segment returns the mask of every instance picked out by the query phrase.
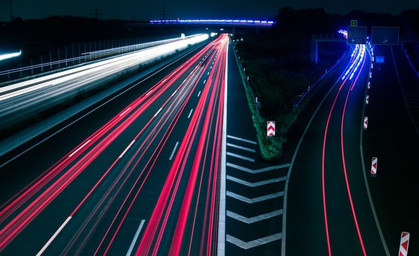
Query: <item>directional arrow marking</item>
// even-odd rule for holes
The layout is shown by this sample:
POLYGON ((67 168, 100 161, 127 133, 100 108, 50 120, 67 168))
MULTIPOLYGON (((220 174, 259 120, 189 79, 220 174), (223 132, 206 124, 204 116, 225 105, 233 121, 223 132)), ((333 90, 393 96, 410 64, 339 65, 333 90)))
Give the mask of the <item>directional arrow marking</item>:
POLYGON ((247 224, 251 224, 264 220, 277 216, 282 215, 283 211, 284 210, 278 210, 274 211, 256 216, 249 218, 238 214, 231 211, 227 211, 227 216, 242 222, 247 224))
POLYGON ((254 240, 253 241, 245 242, 237 238, 227 234, 226 236, 226 240, 231 243, 241 248, 246 250, 249 249, 262 245, 278 240, 282 238, 282 234, 281 233, 277 233, 272 235, 254 240))

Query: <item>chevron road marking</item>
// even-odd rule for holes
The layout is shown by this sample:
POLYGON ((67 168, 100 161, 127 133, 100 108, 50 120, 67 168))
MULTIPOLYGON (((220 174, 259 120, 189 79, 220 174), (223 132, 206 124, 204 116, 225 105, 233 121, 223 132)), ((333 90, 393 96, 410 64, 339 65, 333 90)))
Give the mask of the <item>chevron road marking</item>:
POLYGON ((228 138, 240 141, 245 142, 256 145, 258 144, 254 141, 241 138, 235 136, 227 135, 227 139, 228 138))
POLYGON ((281 233, 277 233, 272 235, 254 240, 253 241, 245 242, 239 239, 227 234, 226 236, 226 240, 231 243, 243 249, 249 249, 262 245, 278 240, 282 238, 282 234, 281 233))
POLYGON ((284 181, 286 180, 286 176, 285 176, 278 178, 271 179, 258 182, 249 182, 229 175, 227 175, 226 179, 246 186, 251 187, 257 187, 261 186, 278 182, 284 181))
POLYGON ((260 202, 280 197, 284 195, 284 193, 283 191, 275 193, 269 194, 263 196, 252 198, 248 198, 244 196, 234 193, 230 191, 227 191, 227 196, 231 197, 246 203, 251 204, 260 202))
POLYGON ((264 220, 277 216, 282 215, 283 210, 278 210, 274 211, 249 218, 238 214, 231 211, 227 211, 227 216, 242 222, 247 224, 251 224, 264 220))
POLYGON ((229 152, 227 152, 227 155, 233 157, 237 158, 251 162, 255 162, 256 161, 252 158, 247 157, 233 153, 229 152))
POLYGON ((227 146, 243 150, 254 153, 256 152, 256 150, 249 148, 233 144, 229 143, 227 143, 227 146))
POLYGON ((289 163, 280 165, 272 166, 264 168, 254 170, 244 167, 235 164, 229 163, 227 163, 227 167, 229 167, 246 172, 254 174, 270 171, 279 169, 283 168, 287 168, 291 165, 289 163))

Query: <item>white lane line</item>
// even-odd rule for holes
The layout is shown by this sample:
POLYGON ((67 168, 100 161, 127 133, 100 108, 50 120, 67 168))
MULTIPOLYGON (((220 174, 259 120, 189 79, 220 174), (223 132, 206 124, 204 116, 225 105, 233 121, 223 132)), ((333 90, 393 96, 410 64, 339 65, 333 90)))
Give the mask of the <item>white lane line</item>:
POLYGON ((155 118, 157 116, 162 109, 161 107, 156 113, 154 116, 155 118))
POLYGON ((184 79, 186 80, 183 80, 182 84, 184 84, 186 82, 187 78, 184 79))
MULTIPOLYGON (((228 90, 228 54, 226 55, 226 63, 224 96, 223 121, 222 134, 221 161, 220 180, 219 195, 220 193, 219 202, 219 212, 218 231, 217 256, 225 256, 225 243, 226 237, 225 238, 226 215, 226 145, 227 123, 227 104, 228 96, 227 98, 228 90)), ((227 53, 228 53, 228 43, 227 45, 227 53)))
POLYGON ((138 238, 143 226, 145 222, 144 218, 140 223, 138 228, 137 229, 137 230, 131 243, 127 253, 126 256, 130 256, 132 252, 132 251, 134 248, 134 246, 138 238))
POLYGON ((227 146, 243 150, 254 153, 256 152, 256 150, 249 148, 245 147, 230 143, 227 143, 227 146))
MULTIPOLYGON (((371 209, 377 229, 386 255, 389 256, 391 255, 388 248, 386 241, 381 228, 381 225, 378 218, 373 201, 368 183, 366 175, 367 171, 365 169, 365 164, 363 148, 363 132, 364 128, 360 127, 360 141, 359 139, 360 150, 361 166, 362 166, 364 182, 367 194, 371 209)), ((363 106, 362 113, 365 113, 365 101, 363 101, 363 106)), ((367 88, 365 88, 364 91, 364 96, 366 96, 368 92, 367 88)), ((362 115, 361 118, 362 120, 362 115)))
POLYGON ((257 203, 272 199, 280 197, 284 195, 284 193, 283 191, 275 193, 269 194, 263 196, 252 198, 248 198, 244 196, 234 193, 230 191, 227 191, 227 196, 228 196, 246 203, 250 204, 257 203))
POLYGON ((173 97, 177 92, 177 90, 176 90, 172 93, 171 97, 173 97))
MULTIPOLYGON (((186 56, 192 52, 187 52, 167 65, 162 67, 155 71, 149 74, 144 77, 138 82, 134 84, 106 101, 75 120, 65 126, 61 128, 57 131, 31 146, 27 149, 19 153, 15 156, 4 162, 0 164, 0 168, 6 165, 12 161, 13 161, 22 155, 44 142, 66 129, 99 109, 104 106, 108 104, 122 95, 130 91, 134 88, 141 84, 162 71, 176 63, 186 56)), ((0 151, 0 155, 3 155, 4 153, 0 151)))
POLYGON ((179 141, 177 141, 173 150, 170 156, 169 160, 171 161, 173 158, 179 143, 179 141))
POLYGON ((233 153, 229 152, 227 152, 227 155, 230 156, 244 160, 251 162, 255 162, 256 161, 252 158, 247 157, 233 153))
POLYGON ((257 187, 265 185, 279 182, 284 181, 286 180, 286 176, 283 176, 283 177, 266 180, 261 181, 257 182, 250 182, 231 176, 227 175, 227 180, 229 180, 246 186, 251 187, 257 187))
POLYGON ((241 138, 235 136, 227 135, 227 139, 228 138, 241 141, 244 142, 245 142, 256 145, 258 144, 254 141, 241 138))
POLYGON ((79 151, 91 141, 90 139, 86 142, 72 153, 67 157, 71 157, 79 151))
POLYGON ((204 80, 203 84, 205 84, 207 80, 204 80))
POLYGON ((124 111, 124 112, 119 115, 121 117, 122 116, 132 108, 130 106, 129 108, 124 111))
POLYGON ((271 166, 259 169, 254 170, 231 163, 227 163, 227 167, 233 168, 238 170, 253 174, 256 174, 269 171, 285 168, 289 167, 291 165, 289 164, 285 164, 273 166, 271 166))
POLYGON ((283 211, 281 210, 277 210, 267 213, 266 213, 252 217, 249 218, 238 214, 231 211, 227 211, 227 216, 231 218, 235 219, 242 222, 246 224, 251 224, 264 220, 272 218, 277 216, 282 215, 283 211))
POLYGON ((150 90, 150 91, 146 93, 146 96, 150 94, 150 93, 154 91, 152 90, 150 90))
POLYGON ((121 154, 119 157, 119 159, 123 157, 124 153, 125 154, 135 141, 134 139, 121 154))
POLYGON ((199 91, 197 96, 198 98, 201 94, 201 91, 199 91))
MULTIPOLYGON (((282 232, 283 236, 281 242, 281 256, 286 256, 286 245, 287 211, 287 203, 288 199, 287 198, 289 183, 290 178, 296 157, 304 138, 308 131, 310 126, 326 99, 341 80, 342 74, 336 81, 323 98, 321 102, 320 102, 315 111, 311 117, 298 143, 293 155, 287 174, 287 179, 285 185, 285 190, 284 188, 285 193, 283 201, 283 211, 284 211, 282 219, 282 232)), ((346 70, 349 66, 350 64, 349 61, 345 68, 346 70)))
POLYGON ((230 235, 227 235, 227 241, 241 248, 246 250, 249 249, 262 245, 281 239, 282 237, 281 233, 277 233, 269 236, 254 240, 247 242, 245 242, 237 238, 230 235))
POLYGON ((187 118, 189 119, 191 117, 193 110, 194 109, 191 109, 187 118))
POLYGON ((67 224, 67 223, 71 220, 72 216, 69 216, 65 221, 53 235, 42 248, 36 255, 37 256, 39 256, 43 254, 44 252, 53 241, 67 224))

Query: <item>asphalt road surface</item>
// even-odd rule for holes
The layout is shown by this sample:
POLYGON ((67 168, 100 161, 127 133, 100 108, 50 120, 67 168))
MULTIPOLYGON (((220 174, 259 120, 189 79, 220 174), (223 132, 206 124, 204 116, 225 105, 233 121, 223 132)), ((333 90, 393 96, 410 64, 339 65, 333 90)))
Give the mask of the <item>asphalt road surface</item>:
POLYGON ((212 254, 217 248, 219 173, 220 168, 227 43, 227 35, 222 35, 163 77, 151 79, 147 85, 133 90, 82 119, 15 160, 1 168, 0 251, 2 255, 89 255, 174 254, 212 254))

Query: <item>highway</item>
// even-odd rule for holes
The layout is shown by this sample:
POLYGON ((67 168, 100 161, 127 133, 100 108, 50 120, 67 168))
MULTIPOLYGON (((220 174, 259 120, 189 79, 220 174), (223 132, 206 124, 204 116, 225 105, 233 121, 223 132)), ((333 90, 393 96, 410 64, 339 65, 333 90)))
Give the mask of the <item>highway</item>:
POLYGON ((385 251, 370 203, 360 149, 360 139, 362 126, 363 104, 365 92, 369 77, 371 62, 365 46, 357 45, 353 50, 350 61, 340 64, 346 67, 320 103, 308 124, 306 132, 301 141, 293 165, 289 183, 287 216, 286 255, 385 255, 385 251))
POLYGON ((60 103, 66 100, 71 99, 96 87, 101 84, 111 81, 121 75, 122 71, 127 72, 134 70, 141 64, 156 60, 173 53, 178 50, 186 48, 188 44, 192 45, 207 39, 209 35, 195 35, 187 38, 141 50, 100 61, 80 66, 63 71, 9 85, 0 88, 0 128, 5 127, 9 124, 23 119, 28 116, 36 114, 42 111, 56 106, 60 103))
POLYGON ((224 98, 228 37, 223 34, 193 56, 162 76, 152 78, 144 85, 105 105, 1 168, 0 175, 0 254, 5 255, 150 255, 179 254, 183 255, 212 254, 217 250, 219 190, 223 129, 224 98))

